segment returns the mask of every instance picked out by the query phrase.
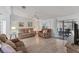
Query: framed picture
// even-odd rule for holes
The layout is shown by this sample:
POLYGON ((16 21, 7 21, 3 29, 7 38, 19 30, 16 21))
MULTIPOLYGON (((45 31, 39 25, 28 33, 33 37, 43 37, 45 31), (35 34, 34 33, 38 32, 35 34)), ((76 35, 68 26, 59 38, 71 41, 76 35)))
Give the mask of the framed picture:
POLYGON ((24 27, 24 22, 19 22, 19 27, 24 27))
POLYGON ((32 27, 32 22, 28 22, 28 27, 32 27))

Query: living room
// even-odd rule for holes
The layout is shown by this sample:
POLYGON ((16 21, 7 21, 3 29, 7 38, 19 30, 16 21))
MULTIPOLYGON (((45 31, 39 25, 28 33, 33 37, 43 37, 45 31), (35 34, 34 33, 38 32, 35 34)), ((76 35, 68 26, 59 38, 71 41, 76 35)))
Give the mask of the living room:
MULTIPOLYGON (((7 42, 7 43, 7 44, 11 45, 11 48, 12 46, 14 50, 12 51, 14 52, 18 51, 19 52, 22 52, 18 50, 23 50, 23 52, 24 52, 33 53, 63 53, 72 52, 69 50, 68 52, 67 49, 71 46, 65 46, 67 42, 75 43, 72 41, 74 41, 74 37, 72 31, 73 33, 73 25, 72 25, 75 21, 78 25, 79 23, 78 19, 79 13, 78 14, 79 7, 74 7, 68 6, 70 7, 64 6, 66 7, 60 6, 49 6, 51 7, 44 6, 40 7, 42 6, 37 7, 35 6, 3 6, 5 7, 0 7, 0 17, 1 15, 0 22, 0 29, 1 27, 0 34, 1 32, 0 38, 2 43, 3 43, 7 42), (10 42, 5 41, 7 40, 5 38, 7 35, 7 38, 10 42), (15 43, 16 42, 18 43, 14 44, 12 44, 11 41, 15 43), (16 45, 18 46, 16 48, 15 44, 16 45), (68 29, 68 33, 67 31, 68 29), (71 38, 72 36, 72 40, 71 38)), ((4 49, 2 50, 6 53, 10 52, 12 53, 10 49, 6 51, 4 51, 4 49)), ((79 51, 73 51, 75 52, 79 52, 79 51)))

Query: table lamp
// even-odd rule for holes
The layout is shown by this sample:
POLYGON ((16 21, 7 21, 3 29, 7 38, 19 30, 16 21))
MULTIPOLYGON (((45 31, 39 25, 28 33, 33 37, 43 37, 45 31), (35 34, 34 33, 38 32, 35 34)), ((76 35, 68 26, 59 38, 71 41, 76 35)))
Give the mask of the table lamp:
POLYGON ((11 27, 12 32, 10 36, 10 39, 15 38, 16 38, 16 27, 12 26, 14 27, 11 27), (14 36, 15 36, 15 37, 14 38, 14 36))

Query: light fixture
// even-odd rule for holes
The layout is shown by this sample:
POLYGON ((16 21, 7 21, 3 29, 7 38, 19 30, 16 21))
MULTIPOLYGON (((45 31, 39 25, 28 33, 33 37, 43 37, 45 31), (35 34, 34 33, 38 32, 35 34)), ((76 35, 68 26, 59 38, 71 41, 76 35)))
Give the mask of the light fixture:
POLYGON ((23 9, 27 8, 25 7, 27 6, 22 6, 23 9))
POLYGON ((17 28, 15 27, 11 27, 12 30, 15 30, 17 28))

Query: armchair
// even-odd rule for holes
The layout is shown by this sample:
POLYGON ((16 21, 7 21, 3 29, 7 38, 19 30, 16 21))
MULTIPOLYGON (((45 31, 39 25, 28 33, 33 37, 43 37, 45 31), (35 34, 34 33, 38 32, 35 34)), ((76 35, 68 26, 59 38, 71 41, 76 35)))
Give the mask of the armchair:
POLYGON ((43 30, 39 31, 38 35, 40 36, 38 37, 47 38, 51 38, 51 29, 41 29, 43 30))

